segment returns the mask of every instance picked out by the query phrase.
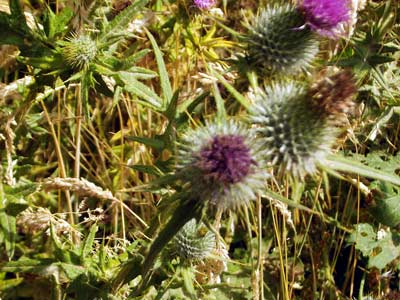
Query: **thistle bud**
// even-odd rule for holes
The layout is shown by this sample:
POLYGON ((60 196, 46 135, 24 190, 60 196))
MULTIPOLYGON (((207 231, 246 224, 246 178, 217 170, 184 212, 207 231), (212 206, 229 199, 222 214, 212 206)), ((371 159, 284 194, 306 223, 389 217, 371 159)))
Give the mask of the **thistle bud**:
POLYGON ((172 248, 176 255, 185 261, 200 261, 208 257, 215 248, 215 236, 212 232, 208 231, 202 236, 199 231, 200 227, 194 218, 189 221, 182 228, 176 235, 172 241, 172 248))
POLYGON ((73 35, 65 44, 63 48, 63 55, 70 67, 76 69, 80 70, 88 68, 89 64, 95 59, 97 52, 97 46, 95 41, 86 35, 73 35))
POLYGON ((271 165, 277 167, 280 174, 287 172, 292 176, 303 179, 306 174, 312 174, 316 172, 317 165, 323 162, 335 140, 337 132, 336 128, 330 123, 324 114, 320 114, 314 107, 310 99, 306 88, 294 82, 275 84, 272 86, 257 90, 253 95, 255 104, 250 119, 255 126, 259 136, 263 141, 264 154, 271 165))
POLYGON ((261 9, 255 20, 253 25, 249 26, 249 31, 245 38, 247 45, 247 60, 250 65, 262 74, 269 74, 277 72, 288 74, 295 73, 308 68, 318 52, 318 48, 319 42, 309 27, 305 26, 306 22, 302 13, 296 6, 285 4, 287 5, 271 6, 261 9))

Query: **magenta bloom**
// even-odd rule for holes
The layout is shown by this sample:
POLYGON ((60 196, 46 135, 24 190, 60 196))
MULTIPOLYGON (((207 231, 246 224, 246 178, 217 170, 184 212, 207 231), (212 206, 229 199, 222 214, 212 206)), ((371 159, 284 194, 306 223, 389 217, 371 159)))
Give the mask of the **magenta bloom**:
POLYGON ((215 3, 215 0, 193 0, 194 3, 196 7, 198 7, 200 9, 208 9, 212 7, 215 3))
POLYGON ((198 166, 204 173, 207 179, 213 181, 226 185, 239 182, 248 175, 254 162, 253 162, 250 150, 246 144, 244 139, 242 136, 232 135, 220 135, 214 137, 212 141, 205 145, 200 151, 198 159, 198 166))
POLYGON ((346 0, 303 0, 302 5, 301 3, 300 8, 303 12, 305 16, 306 21, 310 28, 315 31, 322 36, 335 37, 335 30, 339 24, 348 20, 349 18, 349 10, 346 0))

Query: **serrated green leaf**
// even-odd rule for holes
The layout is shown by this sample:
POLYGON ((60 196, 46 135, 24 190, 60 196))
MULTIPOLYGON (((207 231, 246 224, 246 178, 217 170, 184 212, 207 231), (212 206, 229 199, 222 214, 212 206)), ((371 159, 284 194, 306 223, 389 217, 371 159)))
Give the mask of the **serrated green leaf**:
POLYGON ((74 14, 72 10, 68 7, 63 8, 63 9, 56 14, 52 11, 50 7, 47 7, 47 10, 45 11, 44 20, 44 25, 46 33, 49 38, 54 38, 54 37, 63 33, 68 29, 68 24, 74 14))
POLYGON ((114 18, 106 27, 101 33, 99 37, 99 43, 106 43, 109 39, 113 37, 121 34, 132 20, 143 8, 148 2, 148 0, 138 0, 134 2, 134 3, 127 7, 114 18))
POLYGON ((350 243, 354 243, 356 249, 360 251, 364 256, 368 257, 368 268, 377 268, 381 270, 400 255, 400 245, 399 247, 400 235, 390 232, 392 231, 383 230, 378 234, 370 224, 363 223, 357 225, 354 231, 350 235, 347 240, 350 243))
POLYGON ((160 173, 159 170, 155 167, 151 165, 131 165, 129 167, 136 171, 137 171, 157 176, 161 174, 160 173))
POLYGON ((5 211, 6 210, 0 210, 0 230, 2 231, 2 235, 4 239, 4 241, 6 252, 8 259, 12 259, 15 249, 16 227, 16 218, 13 216, 8 215, 5 211))
POLYGON ((366 177, 389 182, 393 184, 400 185, 400 176, 395 175, 382 171, 369 167, 358 162, 351 158, 346 158, 342 156, 338 155, 329 155, 326 160, 326 164, 320 167, 324 168, 330 168, 334 170, 339 171, 356 174, 366 177))
POLYGON ((147 146, 151 147, 155 149, 160 150, 164 149, 165 145, 165 143, 161 140, 153 138, 140 137, 134 136, 127 136, 125 137, 128 141, 129 140, 141 143, 147 146))
POLYGON ((123 71, 118 72, 118 77, 124 84, 124 89, 140 98, 145 99, 155 110, 160 110, 162 107, 163 100, 151 89, 147 86, 140 82, 130 73, 123 71))
POLYGON ((156 59, 159 73, 161 86, 163 93, 163 100, 162 107, 165 108, 170 104, 168 103, 172 100, 173 94, 171 84, 169 78, 168 72, 167 72, 162 53, 157 44, 157 43, 151 33, 150 33, 146 28, 145 31, 152 45, 156 59))
POLYGON ((95 237, 98 228, 97 224, 95 224, 91 226, 89 233, 82 246, 81 260, 84 265, 85 262, 85 258, 87 258, 89 254, 92 250, 95 237))
POLYGON ((16 261, 12 261, 8 262, 1 266, 0 270, 3 272, 18 273, 26 273, 26 272, 38 274, 38 273, 42 272, 43 268, 46 267, 50 266, 54 261, 53 259, 32 259, 24 257, 23 257, 16 261))

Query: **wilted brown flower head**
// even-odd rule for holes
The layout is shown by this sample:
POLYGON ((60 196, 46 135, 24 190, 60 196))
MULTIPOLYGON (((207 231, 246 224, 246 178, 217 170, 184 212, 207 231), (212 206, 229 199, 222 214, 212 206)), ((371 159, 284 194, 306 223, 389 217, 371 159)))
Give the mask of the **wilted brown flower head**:
POLYGON ((340 115, 350 113, 354 106, 353 97, 357 91, 355 80, 351 72, 346 70, 335 73, 331 76, 327 76, 315 83, 309 90, 309 94, 312 101, 313 105, 317 112, 325 115, 330 118, 334 119, 340 115))

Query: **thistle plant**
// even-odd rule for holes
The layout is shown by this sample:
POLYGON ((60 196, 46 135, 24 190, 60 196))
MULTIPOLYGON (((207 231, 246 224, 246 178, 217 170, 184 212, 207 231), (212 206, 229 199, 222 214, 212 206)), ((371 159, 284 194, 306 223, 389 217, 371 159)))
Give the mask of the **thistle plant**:
POLYGON ((212 232, 208 231, 202 236, 199 231, 200 227, 194 218, 185 224, 172 240, 172 248, 173 252, 177 255, 184 261, 191 262, 196 261, 200 261, 206 258, 215 248, 215 236, 212 232))
POLYGON ((318 52, 318 41, 309 27, 305 26, 305 20, 299 10, 295 6, 288 4, 271 6, 261 9, 252 26, 249 26, 249 31, 245 39, 247 43, 247 57, 248 63, 262 73, 269 73, 280 72, 288 74, 297 72, 306 69, 310 64, 318 52))
POLYGON ((246 204, 256 197, 257 191, 263 187, 265 180, 268 176, 263 169, 263 161, 258 140, 254 137, 254 133, 238 123, 231 121, 220 123, 210 123, 203 127, 188 130, 181 140, 179 154, 177 158, 178 164, 178 171, 185 180, 190 183, 191 192, 202 201, 208 201, 212 204, 224 209, 237 207, 246 204))
POLYGON ((328 37, 335 37, 335 31, 342 22, 347 21, 349 14, 346 4, 343 0, 328 1, 322 0, 305 0, 299 5, 283 4, 277 5, 273 5, 260 9, 259 13, 252 25, 248 25, 248 32, 245 38, 247 45, 247 53, 246 58, 248 63, 259 72, 263 74, 279 73, 290 74, 299 72, 308 68, 318 53, 319 39, 318 35, 328 37))
POLYGON ((81 35, 73 34, 64 44, 62 51, 64 57, 66 61, 71 68, 80 70, 83 69, 87 69, 90 63, 95 59, 97 52, 97 47, 96 43, 90 36, 83 34, 81 35))
POLYGON ((337 73, 333 76, 317 82, 312 88, 308 89, 298 83, 293 82, 283 83, 277 83, 256 91, 252 96, 255 104, 250 118, 263 142, 264 153, 272 166, 278 167, 280 173, 287 172, 294 177, 303 178, 307 174, 315 174, 318 164, 323 164, 324 159, 329 152, 340 130, 335 126, 342 113, 348 112, 352 104, 352 96, 356 89, 350 73, 337 73))

